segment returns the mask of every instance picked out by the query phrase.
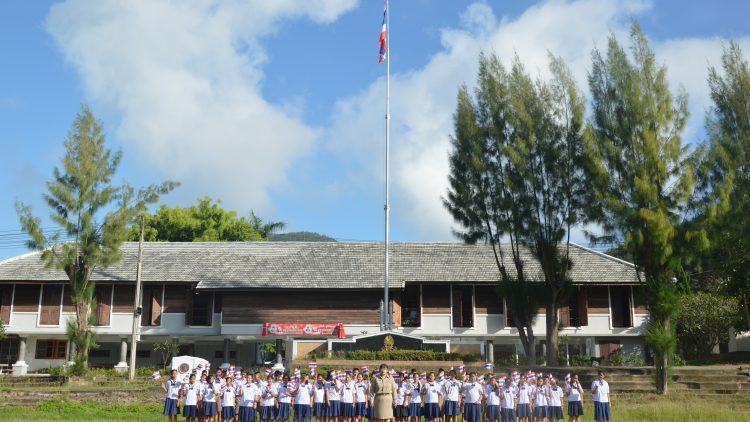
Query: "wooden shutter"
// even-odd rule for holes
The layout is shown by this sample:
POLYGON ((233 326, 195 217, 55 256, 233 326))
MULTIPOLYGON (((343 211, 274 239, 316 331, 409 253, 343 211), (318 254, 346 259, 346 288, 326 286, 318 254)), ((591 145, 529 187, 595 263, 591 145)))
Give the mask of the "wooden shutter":
POLYGON ((185 291, 185 325, 190 327, 193 323, 193 299, 196 291, 192 288, 186 288, 185 291))
POLYGON ((95 289, 96 309, 96 326, 106 326, 110 325, 111 302, 112 298, 112 285, 97 285, 95 289))
POLYGON ((187 312, 186 308, 186 300, 189 296, 186 296, 186 290, 189 294, 192 290, 189 286, 185 285, 168 284, 164 286, 164 302, 162 305, 163 309, 162 313, 182 313, 187 312))
POLYGON ((150 291, 152 292, 151 301, 152 305, 150 319, 151 317, 151 325, 157 326, 161 324, 162 306, 162 293, 163 285, 157 285, 150 291))
POLYGON ((40 315, 39 320, 39 325, 59 325, 60 321, 61 308, 61 304, 63 288, 61 284, 47 284, 43 286, 40 315))
POLYGON ((396 293, 391 300, 392 312, 392 317, 393 321, 392 322, 393 326, 401 326, 401 306, 400 301, 401 303, 401 297, 400 293, 396 293))
POLYGON ((580 288, 578 295, 578 320, 580 326, 588 326, 588 307, 587 292, 585 288, 580 288))
POLYGON ((14 312, 38 312, 40 295, 40 284, 16 284, 14 298, 14 312))
POLYGON ((559 307, 559 323, 561 327, 570 327, 570 310, 569 305, 565 304, 559 307))
POLYGON ((134 308, 135 285, 116 285, 114 288, 112 312, 117 313, 132 313, 134 308))
POLYGON ((1 319, 6 326, 9 323, 10 319, 12 301, 13 291, 13 284, 4 284, 0 286, 0 321, 1 319))

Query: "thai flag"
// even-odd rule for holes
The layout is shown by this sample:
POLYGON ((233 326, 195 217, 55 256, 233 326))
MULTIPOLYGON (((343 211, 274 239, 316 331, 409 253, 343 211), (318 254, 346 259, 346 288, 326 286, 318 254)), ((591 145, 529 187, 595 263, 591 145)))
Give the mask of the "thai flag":
POLYGON ((345 380, 346 376, 346 374, 344 373, 339 373, 338 375, 338 379, 341 380, 345 380))
POLYGON ((312 377, 313 374, 314 376, 316 372, 315 368, 310 368, 309 373, 312 377))
POLYGON ((425 380, 426 378, 426 372, 422 372, 421 374, 420 372, 419 379, 421 380, 425 380))
POLYGON ((478 379, 478 382, 482 384, 485 382, 485 378, 484 375, 480 375, 478 379))
POLYGON ((536 377, 536 376, 533 372, 529 372, 527 376, 527 380, 533 382, 535 381, 536 377))
POLYGON ((487 362, 484 364, 484 368, 488 370, 492 369, 493 365, 491 362, 487 362))
POLYGON ((202 364, 198 364, 196 367, 197 370, 201 370, 203 367, 203 365, 202 364))
POLYGON ((265 371, 266 376, 268 376, 272 374, 272 370, 270 368, 266 368, 265 371))
POLYGON ((379 40, 379 59, 378 63, 382 63, 383 61, 387 59, 387 3, 388 2, 384 1, 384 9, 383 20, 379 40))
POLYGON ((518 371, 513 371, 512 375, 513 377, 513 381, 517 383, 518 382, 520 381, 520 373, 519 375, 518 371))
POLYGON ((465 369, 464 365, 460 365, 458 368, 459 373, 463 373, 465 369))
POLYGON ((234 376, 235 380, 240 380, 242 379, 242 375, 241 372, 235 372, 234 376))
POLYGON ((345 369, 345 373, 350 375, 351 373, 352 375, 352 370, 350 369, 345 369))
POLYGON ((299 378, 301 375, 301 371, 297 368, 295 368, 294 372, 294 376, 295 378, 299 378))
POLYGON ((309 361, 311 362, 308 362, 308 367, 312 369, 313 368, 317 368, 317 362, 313 361, 309 361))
POLYGON ((369 373, 369 371, 368 366, 362 366, 361 369, 362 374, 366 374, 365 375, 369 373))
POLYGON ((380 370, 377 369, 373 371, 373 375, 376 376, 380 375, 380 370))
POLYGON ((504 386, 505 381, 503 377, 499 377, 498 379, 498 383, 500 386, 504 386))
POLYGON ((161 375, 159 371, 156 371, 152 373, 151 378, 153 380, 157 380, 161 378, 161 375))
POLYGON ((445 377, 444 372, 440 372, 438 376, 437 380, 440 382, 444 381, 445 377))
POLYGON ((565 374, 564 379, 566 383, 569 383, 571 380, 571 375, 572 374, 569 373, 565 374))

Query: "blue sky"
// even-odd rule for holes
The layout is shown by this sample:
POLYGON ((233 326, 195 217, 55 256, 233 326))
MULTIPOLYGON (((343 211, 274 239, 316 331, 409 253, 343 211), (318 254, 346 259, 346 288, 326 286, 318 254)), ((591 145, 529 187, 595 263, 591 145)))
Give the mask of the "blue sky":
MULTIPOLYGON (((163 200, 170 205, 187 205, 208 194, 244 215, 251 208, 268 219, 286 221, 289 230, 317 231, 340 239, 382 240, 383 162, 384 65, 377 65, 377 41, 382 13, 381 0, 296 0, 228 2, 54 2, 13 0, 0 3, 0 143, 3 152, 0 170, 0 236, 19 230, 13 203, 17 198, 34 206, 38 215, 47 216, 40 195, 62 153, 62 143, 81 103, 87 102, 104 123, 111 148, 122 148, 125 157, 118 177, 138 186, 171 178, 184 184, 163 200)), ((750 52, 750 3, 743 1, 484 1, 391 0, 392 136, 392 239, 399 241, 453 241, 450 218, 439 204, 446 187, 448 145, 455 94, 460 84, 473 84, 478 51, 494 51, 507 61, 515 52, 533 71, 544 75, 547 50, 565 57, 584 90, 591 48, 604 45, 607 34, 614 31, 624 43, 630 18, 639 19, 660 60, 669 66, 670 82, 688 91, 692 116, 685 138, 689 143, 701 140, 704 111, 709 105, 705 81, 707 64, 717 64, 722 43, 733 37, 750 52)), ((25 252, 16 238, 0 237, 0 259, 25 252)))

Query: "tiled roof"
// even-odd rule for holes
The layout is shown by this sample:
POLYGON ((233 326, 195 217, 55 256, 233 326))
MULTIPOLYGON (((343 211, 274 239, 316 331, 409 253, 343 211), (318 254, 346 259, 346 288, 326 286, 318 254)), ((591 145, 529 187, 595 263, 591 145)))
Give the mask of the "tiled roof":
MULTIPOLYGON (((197 242, 193 243, 145 242, 143 257, 143 282, 174 282, 197 283, 199 288, 314 288, 329 289, 352 288, 378 288, 383 286, 383 243, 271 242, 197 242)), ((466 245, 458 243, 392 243, 390 257, 390 287, 399 288, 407 282, 467 282, 490 283, 497 281, 498 273, 491 247, 486 245, 466 245)), ((575 245, 570 250, 573 264, 572 277, 575 283, 631 284, 637 282, 634 266, 616 258, 575 245)), ((0 261, 0 281, 68 281, 63 271, 45 269, 38 252, 0 261)), ((136 242, 126 242, 122 248, 123 259, 116 265, 95 271, 91 279, 98 281, 131 281, 135 279, 138 246, 136 242)), ((530 276, 540 278, 539 266, 526 251, 524 260, 530 276)), ((503 245, 509 272, 514 272, 509 259, 509 245, 503 245)))

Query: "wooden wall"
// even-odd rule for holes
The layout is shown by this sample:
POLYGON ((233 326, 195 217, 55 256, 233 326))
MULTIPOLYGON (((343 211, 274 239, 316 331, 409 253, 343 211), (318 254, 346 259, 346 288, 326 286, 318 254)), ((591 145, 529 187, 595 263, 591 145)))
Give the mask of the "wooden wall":
POLYGON ((502 298, 497 294, 496 285, 475 285, 475 314, 502 314, 503 302, 502 298))
POLYGON ((359 324, 379 324, 380 320, 379 311, 381 296, 379 291, 340 290, 336 291, 267 291, 222 293, 222 306, 223 324, 258 324, 266 322, 285 323, 336 323, 359 324))
POLYGON ((425 314, 450 314, 451 312, 450 306, 451 300, 450 295, 451 293, 449 284, 422 284, 422 312, 425 314))
POLYGON ((597 286, 595 287, 588 287, 584 290, 587 296, 588 302, 588 314, 609 314, 609 294, 607 286, 597 286))
POLYGON ((40 295, 40 284, 16 284, 13 308, 13 312, 38 312, 40 295))

